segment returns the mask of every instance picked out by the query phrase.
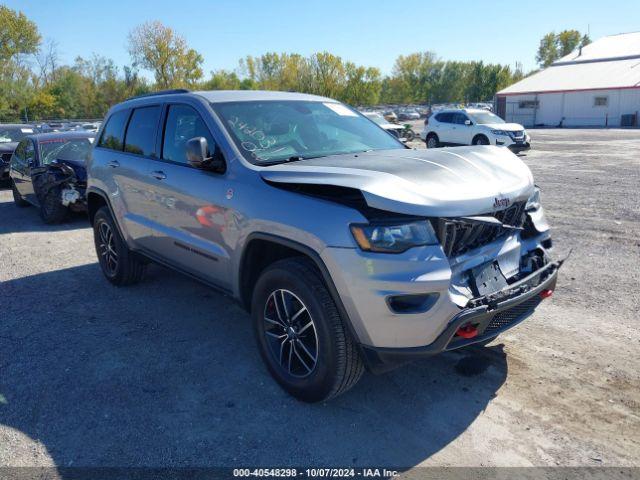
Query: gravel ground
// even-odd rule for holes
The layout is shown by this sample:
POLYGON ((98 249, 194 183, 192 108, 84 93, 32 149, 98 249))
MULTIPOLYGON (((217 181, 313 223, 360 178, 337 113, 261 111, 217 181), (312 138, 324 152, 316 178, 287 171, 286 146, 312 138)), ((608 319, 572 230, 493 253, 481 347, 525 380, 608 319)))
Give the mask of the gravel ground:
POLYGON ((534 316, 487 347, 449 353, 413 364, 381 376, 366 375, 352 391, 326 404, 306 405, 291 399, 272 382, 255 349, 248 315, 232 301, 191 280, 160 267, 151 267, 145 282, 130 288, 116 288, 104 281, 96 262, 91 232, 81 217, 56 228, 43 225, 34 208, 18 209, 13 205, 9 189, 0 193, 0 466, 271 466, 275 465, 394 466, 640 466, 640 334, 637 321, 640 279, 640 130, 533 130, 534 149, 521 157, 532 169, 555 234, 556 254, 574 251, 561 272, 557 292, 534 316))

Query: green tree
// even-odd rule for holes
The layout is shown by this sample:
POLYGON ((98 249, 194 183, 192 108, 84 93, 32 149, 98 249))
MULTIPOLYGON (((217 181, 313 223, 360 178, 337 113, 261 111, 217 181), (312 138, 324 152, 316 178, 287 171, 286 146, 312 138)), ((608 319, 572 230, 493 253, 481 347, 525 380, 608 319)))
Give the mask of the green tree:
POLYGON ((132 58, 134 66, 138 66, 153 71, 157 88, 161 89, 187 87, 195 84, 203 75, 201 67, 204 58, 196 51, 188 47, 185 39, 169 27, 165 26, 159 21, 145 23, 133 29, 129 35, 129 52, 132 58))
POLYGON ((552 32, 545 34, 540 42, 536 56, 536 60, 541 68, 546 68, 557 60, 569 54, 578 48, 588 45, 591 41, 587 34, 582 35, 578 30, 564 30, 558 33, 552 32))
POLYGON ((236 73, 223 70, 219 70, 217 71, 211 72, 211 78, 202 84, 202 88, 206 90, 233 90, 241 88, 241 82, 236 73))
POLYGON ((557 42, 557 37, 554 32, 550 32, 541 39, 536 57, 536 60, 542 68, 546 68, 559 58, 557 42))
POLYGON ((41 40, 36 24, 30 20, 21 12, 14 11, 3 5, 0 5, 0 61, 5 62, 14 58, 14 56, 21 54, 31 54, 36 53, 41 40))

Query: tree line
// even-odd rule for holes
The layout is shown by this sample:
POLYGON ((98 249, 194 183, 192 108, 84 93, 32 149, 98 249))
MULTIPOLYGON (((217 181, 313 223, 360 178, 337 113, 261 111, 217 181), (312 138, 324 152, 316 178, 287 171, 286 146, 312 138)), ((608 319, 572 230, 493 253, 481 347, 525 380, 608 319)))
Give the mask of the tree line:
POLYGON ((71 66, 60 64, 55 41, 43 42, 36 24, 21 13, 0 5, 0 121, 35 120, 51 118, 101 118, 112 105, 132 96, 169 88, 212 89, 257 89, 305 92, 331 97, 356 106, 365 106, 386 103, 458 103, 488 100, 499 90, 523 78, 522 68, 476 61, 444 61, 430 51, 398 56, 391 75, 384 76, 378 68, 355 64, 329 52, 320 52, 305 56, 294 53, 270 53, 242 58, 235 70, 215 70, 206 79, 202 67, 204 59, 201 53, 189 47, 184 37, 171 28, 156 21, 142 24, 132 30, 126 40, 132 64, 120 68, 110 59, 95 54, 90 58, 77 57, 71 66), (140 74, 141 70, 152 72, 153 82, 140 74))

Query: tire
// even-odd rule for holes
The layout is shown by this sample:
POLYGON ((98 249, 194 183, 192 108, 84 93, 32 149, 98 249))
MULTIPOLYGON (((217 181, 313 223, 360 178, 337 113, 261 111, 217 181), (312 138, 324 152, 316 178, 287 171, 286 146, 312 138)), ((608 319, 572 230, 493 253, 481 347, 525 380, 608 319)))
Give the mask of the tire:
POLYGON ((55 224, 63 222, 68 217, 69 211, 61 202, 61 193, 59 188, 53 188, 48 191, 44 197, 40 199, 40 215, 44 222, 48 224, 55 224))
POLYGON ((30 205, 30 203, 23 199, 23 198, 18 191, 12 179, 10 182, 12 191, 14 204, 18 207, 22 208, 30 205))
POLYGON ((93 223, 94 235, 94 242, 100 266, 105 277, 113 284, 117 286, 123 286, 138 283, 143 277, 147 265, 142 261, 130 250, 121 236, 107 207, 102 207, 96 212, 93 223))
POLYGON ((479 135, 473 138, 472 145, 490 145, 490 143, 487 137, 483 135, 479 135))
POLYGON ((294 258, 276 261, 260 275, 253 292, 252 301, 252 316, 256 338, 261 355, 270 373, 282 388, 297 399, 307 402, 317 402, 327 400, 342 394, 356 384, 364 372, 364 366, 356 344, 347 329, 330 294, 314 264, 305 258, 294 258))
POLYGON ((426 148, 436 148, 440 147, 440 144, 439 139, 437 135, 433 133, 430 133, 427 137, 425 142, 426 144, 426 148))
POLYGON ((405 130, 404 134, 407 140, 408 141, 412 141, 414 140, 416 136, 415 132, 411 129, 406 129, 408 130, 405 130))

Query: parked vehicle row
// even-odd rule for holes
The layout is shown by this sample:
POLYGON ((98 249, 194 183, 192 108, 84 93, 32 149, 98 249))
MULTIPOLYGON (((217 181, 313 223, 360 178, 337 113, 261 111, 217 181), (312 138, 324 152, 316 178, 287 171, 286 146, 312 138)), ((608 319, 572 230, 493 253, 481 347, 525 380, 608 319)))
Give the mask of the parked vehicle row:
POLYGON ((0 124, 0 182, 5 182, 9 180, 9 161, 19 142, 28 135, 43 133, 62 132, 66 131, 89 132, 96 133, 101 125, 101 121, 87 122, 70 122, 66 121, 62 122, 36 123, 32 124, 25 123, 23 124, 0 124))
POLYGON ((402 124, 392 123, 386 120, 382 113, 366 111, 361 113, 377 124, 386 131, 404 143, 414 140, 416 135, 409 124, 402 124))

